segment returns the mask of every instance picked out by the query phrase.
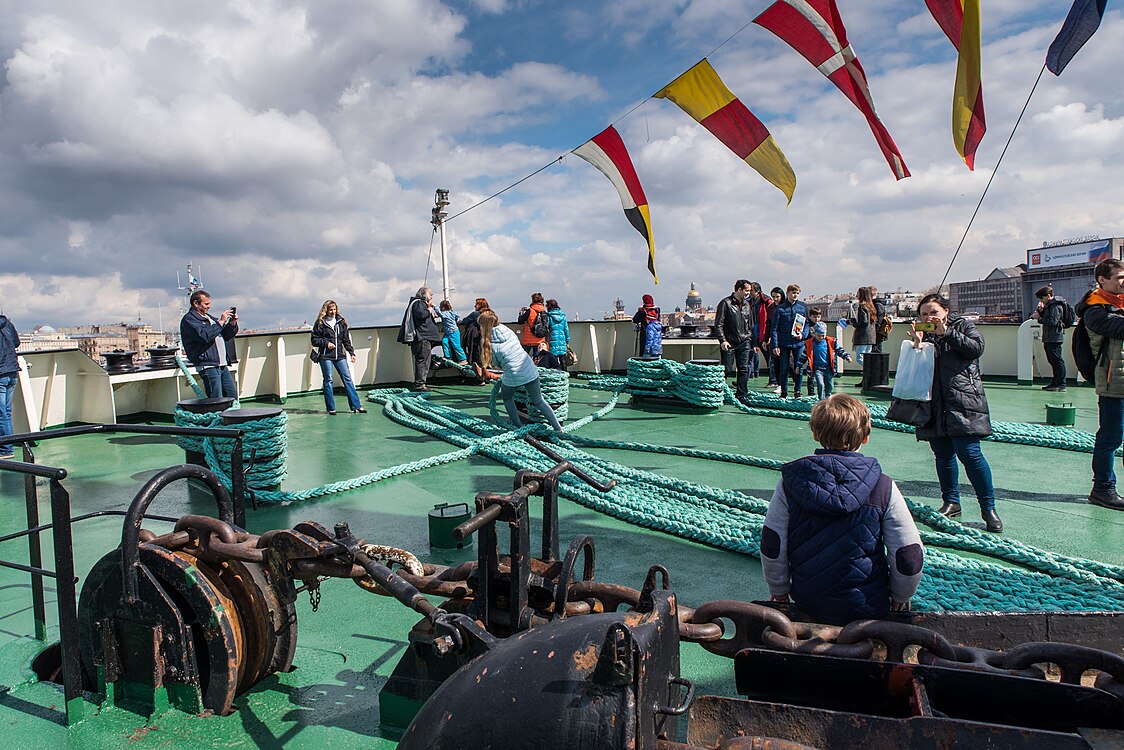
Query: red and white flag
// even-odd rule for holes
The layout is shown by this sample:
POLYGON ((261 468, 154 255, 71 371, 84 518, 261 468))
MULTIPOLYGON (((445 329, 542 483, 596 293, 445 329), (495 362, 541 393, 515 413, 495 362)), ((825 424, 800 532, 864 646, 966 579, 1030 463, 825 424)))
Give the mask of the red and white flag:
POLYGON ((854 51, 847 41, 845 28, 841 20, 835 0, 777 0, 753 21, 769 30, 796 50, 838 87, 866 118, 875 138, 897 179, 903 179, 910 174, 891 136, 877 115, 864 71, 854 51))

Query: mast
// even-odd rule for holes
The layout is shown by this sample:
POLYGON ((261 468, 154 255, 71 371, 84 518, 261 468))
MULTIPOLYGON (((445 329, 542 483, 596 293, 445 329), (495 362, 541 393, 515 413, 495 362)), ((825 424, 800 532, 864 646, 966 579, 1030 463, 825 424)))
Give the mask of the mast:
POLYGON ((435 206, 432 210, 432 217, 431 222, 439 234, 441 270, 442 274, 442 299, 450 299, 451 288, 449 282, 445 229, 444 223, 449 214, 444 210, 449 204, 449 191, 445 189, 437 189, 435 196, 435 206))

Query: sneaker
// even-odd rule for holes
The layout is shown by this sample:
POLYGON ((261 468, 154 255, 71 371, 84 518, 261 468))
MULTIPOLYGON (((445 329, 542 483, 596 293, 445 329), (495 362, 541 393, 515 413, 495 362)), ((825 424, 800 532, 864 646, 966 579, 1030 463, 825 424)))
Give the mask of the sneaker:
POLYGON ((1088 503, 1111 509, 1118 510, 1124 510, 1124 499, 1114 490, 1103 490, 1094 488, 1088 497, 1088 503))
POLYGON ((15 453, 6 453, 4 454, 0 454, 0 460, 15 460, 15 453))
POLYGON ((1049 392, 1065 392, 1067 389, 1065 385, 1050 385, 1042 387, 1042 390, 1049 392))
POLYGON ((783 398, 785 396, 782 392, 781 386, 778 385, 773 388, 773 393, 777 395, 782 395, 783 398))
POLYGON ((803 394, 799 391, 795 391, 794 394, 794 398, 797 399, 801 399, 803 394))

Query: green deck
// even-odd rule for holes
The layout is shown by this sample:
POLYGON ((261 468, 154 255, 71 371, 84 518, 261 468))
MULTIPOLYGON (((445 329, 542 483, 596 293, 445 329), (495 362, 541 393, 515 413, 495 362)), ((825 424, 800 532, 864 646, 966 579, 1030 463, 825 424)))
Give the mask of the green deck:
MULTIPOLYGON (((119 709, 107 709, 69 729, 62 725, 60 688, 36 683, 27 665, 40 644, 28 638, 33 630, 27 575, 6 569, 0 571, 0 715, 10 747, 325 747, 394 747, 393 733, 379 730, 378 693, 405 646, 405 635, 417 616, 389 599, 369 595, 347 581, 327 581, 317 614, 304 596, 297 604, 300 634, 294 672, 272 677, 238 700, 239 710, 227 717, 193 717, 172 710, 150 721, 119 709)), ((1124 514, 1086 504, 1091 462, 1089 454, 986 442, 1007 536, 1048 550, 1124 565, 1124 514)), ((484 458, 471 458, 313 502, 249 511, 248 528, 255 533, 312 519, 328 526, 345 519, 358 536, 412 550, 423 560, 451 565, 474 553, 429 551, 426 513, 439 502, 471 502, 477 491, 510 491, 513 471, 484 458)), ((694 605, 717 598, 752 599, 767 596, 757 560, 641 529, 565 501, 561 505, 561 543, 580 533, 592 535, 597 545, 597 579, 639 587, 650 564, 665 564, 681 601, 694 605)), ((449 445, 391 422, 374 406, 368 415, 325 415, 318 393, 288 398, 289 475, 284 489, 302 489, 453 450, 449 445)), ((663 413, 632 408, 623 402, 612 413, 582 429, 590 437, 705 448, 787 460, 809 453, 814 447, 805 422, 746 416, 729 407, 707 415, 663 413)), ((66 468, 74 514, 108 508, 124 509, 143 482, 159 469, 183 461, 183 452, 169 439, 144 436, 85 436, 43 442, 38 449, 39 463, 66 468)), ((777 481, 776 471, 614 450, 611 457, 620 463, 767 498, 777 481)), ((1093 389, 1079 387, 1058 395, 1013 383, 989 383, 987 390, 994 420, 1043 422, 1046 403, 1074 402, 1078 429, 1095 431, 1097 414, 1093 389)), ((878 458, 908 497, 938 504, 931 451, 908 435, 876 429, 865 452, 878 458)), ((698 683, 701 693, 733 694, 731 664, 692 645, 683 646, 683 674, 698 683)), ((76 563, 80 579, 96 560, 120 542, 120 518, 91 520, 76 526, 76 563)), ((0 493, 5 505, 0 534, 25 527, 22 477, 0 473, 0 493)), ((151 512, 173 516, 214 511, 181 483, 166 490, 151 512)), ((437 386, 432 399, 479 415, 487 414, 488 388, 437 386)), ((609 393, 571 388, 571 420, 604 406, 609 393)), ((13 540, 0 553, 0 557, 26 562, 26 544, 13 540)), ((971 504, 971 488, 965 483, 965 523, 982 526, 971 504)), ((856 394, 855 377, 846 377, 837 390, 856 394)), ((41 488, 41 513, 47 514, 46 490, 41 488)), ((48 622, 56 621, 49 589, 48 622)))

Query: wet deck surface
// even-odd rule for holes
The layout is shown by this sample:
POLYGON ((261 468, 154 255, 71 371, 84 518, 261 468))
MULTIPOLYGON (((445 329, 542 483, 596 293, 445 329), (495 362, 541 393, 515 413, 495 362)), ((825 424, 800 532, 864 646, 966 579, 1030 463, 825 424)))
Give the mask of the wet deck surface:
MULTIPOLYGON (((406 633, 417 617, 393 601, 365 593, 348 581, 325 582, 320 610, 314 614, 305 595, 298 601, 299 642, 294 673, 272 677, 238 700, 239 710, 225 718, 196 718, 172 711, 145 727, 145 720, 113 708, 68 730, 58 723, 61 690, 46 684, 28 684, 27 663, 35 649, 27 575, 5 569, 0 574, 0 684, 12 688, 0 695, 0 717, 12 747, 112 746, 155 747, 319 747, 332 742, 358 747, 394 747, 378 726, 378 692, 406 645, 406 633)), ((1090 454, 987 442, 983 449, 993 468, 1000 512, 1010 538, 1066 554, 1124 565, 1124 514, 1086 504, 1090 483, 1090 454)), ((471 458, 309 503, 250 510, 247 527, 255 533, 312 519, 328 526, 346 520, 359 537, 412 550, 423 560, 452 565, 475 555, 472 551, 430 551, 426 514, 437 502, 470 503, 478 491, 510 491, 513 472, 489 459, 471 458)), ((665 564, 680 600, 692 605, 715 599, 753 599, 767 596, 757 560, 625 524, 564 500, 560 508, 562 545, 579 533, 591 535, 597 544, 597 579, 639 587, 650 564, 665 564)), ((451 451, 450 445, 392 422, 373 404, 368 415, 326 415, 318 393, 288 399, 289 474, 283 489, 298 490, 451 451)), ((582 430, 591 437, 720 450, 786 460, 805 455, 815 447, 805 422, 746 416, 728 407, 707 415, 646 411, 624 404, 582 430)), ((66 467, 74 513, 126 507, 143 482, 160 469, 183 461, 183 452, 168 438, 117 435, 77 437, 43 442, 37 451, 40 464, 66 467)), ((768 499, 778 478, 775 471, 636 452, 596 451, 623 464, 768 499)), ((864 452, 877 458, 910 498, 940 504, 931 451, 911 436, 877 429, 864 452)), ((1077 428, 1096 430, 1096 399, 1089 387, 1054 395, 1013 383, 986 384, 995 420, 1043 422, 1046 403, 1072 402, 1077 408, 1077 428)), ((683 650, 683 672, 705 693, 733 694, 731 663, 687 644, 683 650)), ((76 528, 76 563, 79 577, 120 541, 121 520, 114 518, 87 521, 76 528)), ((25 527, 22 478, 0 473, 0 534, 25 527)), ((168 488, 151 510, 158 514, 214 513, 209 499, 181 484, 168 488)), ((481 416, 487 414, 488 388, 436 386, 432 399, 481 416)), ((609 400, 606 392, 571 388, 571 420, 587 415, 609 400)), ((982 527, 963 474, 964 522, 982 527)), ((0 557, 26 562, 26 547, 19 541, 6 543, 0 557)), ((858 395, 855 377, 846 377, 837 390, 858 395)), ((55 623, 53 588, 48 596, 48 622, 55 623)), ((47 515, 46 487, 40 488, 42 514, 47 515)), ((167 526, 154 522, 147 527, 159 532, 167 526)))

